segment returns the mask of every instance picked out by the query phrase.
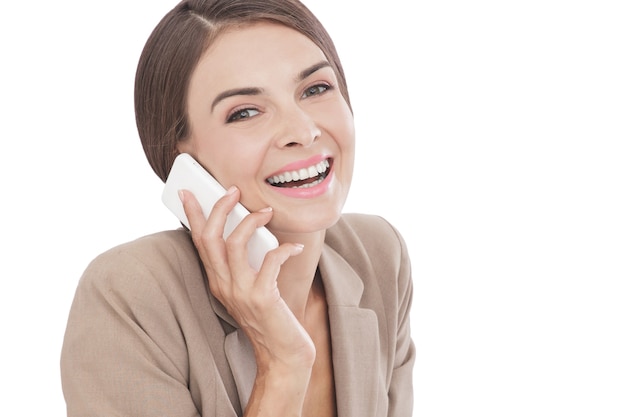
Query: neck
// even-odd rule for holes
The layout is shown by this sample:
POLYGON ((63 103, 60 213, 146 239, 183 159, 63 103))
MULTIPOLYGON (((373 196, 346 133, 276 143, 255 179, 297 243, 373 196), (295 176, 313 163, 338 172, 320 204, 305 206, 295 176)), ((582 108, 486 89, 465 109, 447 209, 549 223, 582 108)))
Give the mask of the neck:
POLYGON ((320 232, 306 235, 300 235, 295 238, 291 236, 287 241, 300 243, 304 245, 304 249, 302 253, 296 256, 289 258, 282 266, 279 275, 277 283, 281 296, 297 318, 302 322, 306 314, 307 306, 313 294, 314 286, 313 286, 324 242, 325 232, 320 232))

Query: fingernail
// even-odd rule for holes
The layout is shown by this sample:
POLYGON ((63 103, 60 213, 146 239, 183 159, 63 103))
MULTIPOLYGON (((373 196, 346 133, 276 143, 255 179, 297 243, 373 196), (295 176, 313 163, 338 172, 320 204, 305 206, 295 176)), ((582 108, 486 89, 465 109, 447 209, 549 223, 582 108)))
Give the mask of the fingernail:
POLYGON ((184 203, 185 198, 183 190, 178 190, 178 194, 180 201, 184 203))
POLYGON ((272 207, 265 207, 267 208, 260 209, 259 212, 271 212, 273 211, 272 207))
POLYGON ((230 186, 229 189, 228 189, 226 194, 229 195, 230 195, 236 192, 237 191, 237 187, 233 185, 234 186, 230 186))
POLYGON ((295 252, 297 253, 301 253, 303 251, 304 247, 304 245, 299 243, 294 243, 295 248, 295 252))

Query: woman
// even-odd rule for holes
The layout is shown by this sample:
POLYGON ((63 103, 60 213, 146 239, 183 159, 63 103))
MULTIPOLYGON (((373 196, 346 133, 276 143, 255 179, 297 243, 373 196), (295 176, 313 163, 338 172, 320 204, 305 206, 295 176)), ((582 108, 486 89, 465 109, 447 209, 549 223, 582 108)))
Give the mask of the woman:
POLYGON ((179 191, 191 228, 162 232, 116 247, 93 260, 80 281, 69 318, 62 354, 62 380, 69 416, 191 416, 411 416, 412 404, 412 371, 414 352, 408 324, 412 289, 409 260, 403 240, 387 222, 375 216, 341 214, 351 182, 354 156, 354 124, 343 70, 331 39, 316 18, 297 0, 198 0, 180 2, 157 26, 147 42, 139 62, 135 87, 137 125, 146 154, 155 172, 165 181, 177 153, 190 153, 229 190, 205 219, 192 193, 179 191), (256 227, 267 226, 281 245, 268 253, 258 273, 247 264, 246 244, 256 227), (238 200, 252 212, 225 241, 222 236, 226 217, 238 200))

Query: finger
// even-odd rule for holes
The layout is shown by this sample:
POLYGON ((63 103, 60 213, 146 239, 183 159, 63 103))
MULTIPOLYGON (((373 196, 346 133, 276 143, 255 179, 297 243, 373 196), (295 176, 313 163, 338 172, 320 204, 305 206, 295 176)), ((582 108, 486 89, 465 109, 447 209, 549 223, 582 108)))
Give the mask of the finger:
POLYGON ((216 276, 227 278, 229 274, 226 259, 226 252, 224 242, 222 237, 224 228, 225 218, 230 206, 234 206, 237 203, 236 188, 229 190, 226 195, 220 198, 209 214, 208 218, 205 218, 201 206, 193 194, 188 190, 179 190, 179 196, 189 222, 193 241, 206 268, 214 272, 216 276))
POLYGON ((199 203, 192 192, 188 190, 179 190, 178 193, 193 236, 194 233, 199 235, 203 227, 206 220, 201 207, 199 203))
MULTIPOLYGON (((246 275, 250 276, 251 268, 248 257, 248 247, 253 236, 258 228, 264 226, 271 220, 273 213, 272 208, 266 208, 256 212, 248 214, 234 229, 226 240, 226 248, 231 270, 235 275, 246 275)), ((253 272, 252 277, 256 276, 256 271, 253 272)))
POLYGON ((204 235, 222 239, 228 215, 239 201, 240 192, 237 187, 233 186, 227 190, 225 195, 219 198, 211 209, 210 213, 208 215, 205 227, 207 230, 204 235))
POLYGON ((304 249, 304 245, 297 243, 285 243, 267 253, 256 280, 256 284, 262 289, 274 289, 277 285, 277 278, 281 267, 290 257, 300 255, 304 249))
POLYGON ((219 198, 211 210, 204 226, 201 237, 203 244, 206 248, 212 264, 221 271, 225 277, 230 275, 228 264, 228 254, 223 236, 227 219, 229 214, 238 202, 240 193, 238 189, 234 186, 229 188, 225 195, 219 198))

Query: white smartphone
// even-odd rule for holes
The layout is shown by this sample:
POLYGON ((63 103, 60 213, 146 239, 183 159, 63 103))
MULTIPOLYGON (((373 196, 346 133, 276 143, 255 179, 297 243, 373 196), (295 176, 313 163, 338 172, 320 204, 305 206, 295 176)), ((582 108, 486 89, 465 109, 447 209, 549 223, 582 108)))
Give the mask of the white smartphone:
MULTIPOLYGON (((162 196, 163 202, 188 229, 190 226, 178 194, 179 190, 183 189, 191 191, 200 204, 206 219, 217 200, 226 194, 226 189, 190 155, 185 152, 177 156, 166 181, 162 196)), ((270 250, 278 247, 278 242, 275 236, 265 227, 259 227, 249 241, 247 247, 249 262, 250 266, 259 271, 266 253, 270 250)), ((238 203, 227 217, 223 235, 226 239, 249 212, 242 204, 238 203)))

